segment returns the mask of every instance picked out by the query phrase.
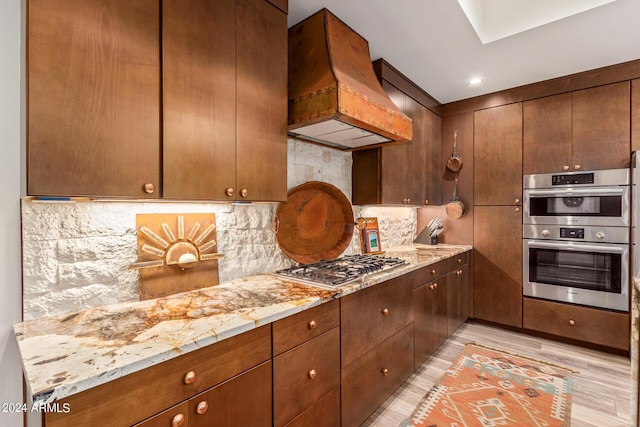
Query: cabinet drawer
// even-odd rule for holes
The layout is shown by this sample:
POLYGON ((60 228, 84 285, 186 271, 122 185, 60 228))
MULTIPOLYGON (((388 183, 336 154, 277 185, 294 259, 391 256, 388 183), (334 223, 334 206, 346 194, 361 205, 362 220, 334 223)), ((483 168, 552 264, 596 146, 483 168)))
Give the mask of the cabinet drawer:
POLYGON ((447 264, 447 272, 453 271, 458 269, 464 265, 468 264, 469 251, 451 257, 446 260, 447 264))
POLYGON ((342 371, 342 427, 358 426, 386 400, 413 372, 414 368, 413 343, 413 325, 410 324, 374 349, 364 355, 342 371))
POLYGON ((189 427, 232 427, 237 426, 272 427, 272 362, 268 361, 196 396, 189 400, 189 427))
POLYGON ((261 327, 219 342, 93 388, 62 400, 69 403, 73 410, 68 413, 46 413, 46 427, 56 426, 85 425, 117 426, 131 425, 171 407, 212 386, 270 359, 271 355, 271 325, 261 327), (194 379, 187 378, 188 373, 196 374, 194 379))
POLYGON ((319 427, 335 427, 340 425, 340 388, 337 387, 313 406, 307 410, 302 414, 286 425, 286 427, 306 427, 310 426, 319 427))
POLYGON ((189 426, 188 415, 189 415, 188 402, 186 401, 182 403, 166 410, 140 423, 134 425, 133 427, 185 427, 189 426))
POLYGON ((524 328, 591 343, 627 351, 629 350, 630 324, 629 314, 620 313, 565 304, 528 298, 524 298, 523 311, 523 324, 524 328))
POLYGON ((398 331, 413 320, 411 282, 399 277, 342 298, 341 303, 342 360, 342 367, 347 366, 360 356, 398 331))
POLYGON ((330 331, 274 358, 273 364, 274 376, 274 423, 276 427, 283 426, 310 407, 333 389, 337 388, 340 384, 340 328, 335 328, 330 331))
POLYGON ((434 280, 447 273, 447 260, 444 260, 427 266, 417 271, 423 272, 422 279, 414 288, 414 289, 419 287, 425 283, 434 280))
POLYGON ((273 323, 273 354, 276 356, 302 343, 320 335, 340 325, 339 300, 334 300, 280 320, 273 323))

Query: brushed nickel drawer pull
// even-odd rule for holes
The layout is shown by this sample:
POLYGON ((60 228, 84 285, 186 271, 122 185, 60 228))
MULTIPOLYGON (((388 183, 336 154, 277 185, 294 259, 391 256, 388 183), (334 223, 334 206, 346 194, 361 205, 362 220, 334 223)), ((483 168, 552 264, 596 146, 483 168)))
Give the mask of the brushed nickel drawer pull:
POLYGON ((173 427, 180 427, 184 424, 185 418, 183 414, 179 413, 173 417, 171 425, 173 427))
POLYGON ((205 401, 201 401, 197 406, 196 410, 197 414, 201 415, 207 412, 208 408, 208 403, 205 401))
POLYGON ((192 384, 196 379, 196 375, 195 371, 190 371, 185 375, 184 379, 184 383, 188 385, 188 384, 192 384))
POLYGON ((315 329, 317 325, 317 323, 313 320, 311 320, 308 324, 308 328, 311 329, 315 329))

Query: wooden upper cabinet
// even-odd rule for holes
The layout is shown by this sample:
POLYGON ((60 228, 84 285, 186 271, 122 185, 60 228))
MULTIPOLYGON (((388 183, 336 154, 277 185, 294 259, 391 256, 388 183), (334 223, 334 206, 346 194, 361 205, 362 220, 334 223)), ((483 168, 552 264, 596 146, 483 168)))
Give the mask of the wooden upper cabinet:
POLYGON ((163 4, 163 140, 164 196, 169 198, 214 199, 226 199, 225 188, 235 188, 236 170, 235 129, 236 111, 236 88, 235 0, 224 0, 209 2, 194 0, 165 0, 163 4))
POLYGON ((573 92, 573 165, 575 170, 588 170, 628 168, 630 164, 630 81, 618 83, 573 92))
POLYGON ((631 82, 631 150, 634 151, 640 150, 640 79, 636 79, 631 82))
POLYGON ((523 173, 527 174, 585 170, 617 169, 629 167, 630 159, 630 91, 629 82, 622 82, 524 102, 524 156, 523 173))
POLYGON ((288 41, 287 18, 284 13, 265 0, 237 0, 237 23, 236 27, 237 53, 237 126, 236 130, 237 144, 237 200, 284 201, 287 197, 287 57, 288 41))
POLYGON ((286 200, 287 44, 286 0, 269 2, 265 0, 167 0, 161 3, 156 0, 127 1, 123 0, 29 0, 28 41, 28 194, 38 195, 268 201, 286 200))
POLYGON ((388 96, 413 122, 413 139, 410 143, 387 146, 353 152, 353 204, 393 204, 422 206, 426 204, 437 204, 441 203, 440 162, 441 118, 432 112, 425 106, 383 79, 382 86, 388 96))
POLYGON ((548 173, 562 171, 565 165, 572 165, 572 93, 567 93, 524 102, 523 111, 523 174, 548 173))
POLYGON ((517 205, 521 203, 522 195, 522 103, 515 103, 474 112, 474 205, 517 205))
POLYGON ((160 165, 160 10, 158 0, 131 1, 127 0, 30 0, 28 4, 27 93, 27 128, 28 136, 27 165, 28 195, 93 196, 123 196, 139 198, 155 198, 161 196, 160 165), (147 187, 151 194, 144 192, 145 183, 147 187))
POLYGON ((286 200, 286 192, 287 48, 286 14, 265 0, 222 0, 213 2, 170 0, 164 3, 163 23, 164 167, 165 197, 176 198, 224 200, 286 200))

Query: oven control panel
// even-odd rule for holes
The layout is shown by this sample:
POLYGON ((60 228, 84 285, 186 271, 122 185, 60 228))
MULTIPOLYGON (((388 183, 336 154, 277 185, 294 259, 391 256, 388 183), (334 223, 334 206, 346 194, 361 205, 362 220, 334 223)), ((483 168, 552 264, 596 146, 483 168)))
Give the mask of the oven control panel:
POLYGON ((601 243, 611 243, 628 244, 630 240, 628 227, 587 226, 583 227, 567 227, 552 225, 541 225, 525 224, 523 227, 523 238, 527 239, 560 241, 571 241, 601 243))
POLYGON ((594 184, 594 173, 583 173, 579 174, 570 174, 552 175, 552 185, 570 185, 568 184, 577 185, 585 185, 594 184))
POLYGON ((584 228, 567 228, 561 227, 560 230, 560 238, 582 239, 584 239, 584 228))

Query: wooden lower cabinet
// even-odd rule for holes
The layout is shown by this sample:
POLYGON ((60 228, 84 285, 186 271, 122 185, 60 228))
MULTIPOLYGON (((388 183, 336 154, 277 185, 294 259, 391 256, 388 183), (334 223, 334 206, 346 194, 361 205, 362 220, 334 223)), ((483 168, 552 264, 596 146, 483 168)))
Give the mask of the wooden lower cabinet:
POLYGON ((414 369, 416 369, 447 339, 448 335, 447 329, 448 325, 447 314, 447 276, 443 275, 437 279, 421 286, 413 292, 414 330, 415 350, 414 369))
POLYGON ((613 348, 629 352, 630 346, 630 320, 629 313, 623 313, 549 301, 530 298, 524 298, 523 307, 523 328, 532 330, 613 348))
POLYGON ((357 292, 341 298, 341 362, 343 367, 348 366, 361 356, 395 333, 413 320, 412 308, 412 283, 405 275, 357 292))
MULTIPOLYGON (((137 423, 185 401, 202 392, 225 382, 258 365, 271 359, 271 325, 266 325, 197 350, 63 399, 60 403, 68 403, 72 409, 69 413, 51 412, 45 414, 46 427, 59 426, 109 426, 120 427, 137 423)), ((271 408, 271 369, 269 361, 268 394, 270 412, 271 408)), ((244 394, 234 396, 238 401, 245 402, 244 394)))
POLYGON ((522 328, 522 214, 519 206, 474 206, 473 302, 475 318, 505 325, 522 328))
MULTIPOLYGON (((340 382, 340 328, 334 328, 328 332, 274 358, 273 363, 274 376, 273 381, 274 407, 274 426, 279 427, 285 425, 311 407, 332 391, 339 390, 340 382)), ((339 405, 335 410, 339 415, 339 405)))
POLYGON ((340 425, 341 414, 340 413, 340 388, 338 387, 324 397, 313 406, 304 412, 285 426, 290 427, 307 427, 311 426, 318 427, 335 427, 340 425))
POLYGON ((272 362, 268 361, 189 400, 189 427, 236 426, 268 427, 272 425, 272 362))
POLYGON ((447 335, 450 336, 466 321, 469 316, 470 293, 469 284, 469 266, 466 263, 458 268, 450 271, 447 275, 447 335))
POLYGON ((342 427, 358 426, 386 400, 414 371, 413 338, 413 324, 409 324, 401 330, 342 370, 342 427))

